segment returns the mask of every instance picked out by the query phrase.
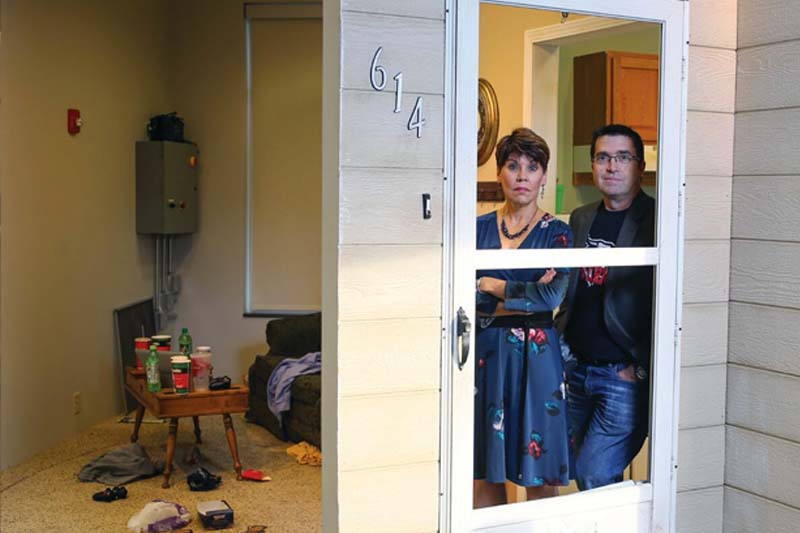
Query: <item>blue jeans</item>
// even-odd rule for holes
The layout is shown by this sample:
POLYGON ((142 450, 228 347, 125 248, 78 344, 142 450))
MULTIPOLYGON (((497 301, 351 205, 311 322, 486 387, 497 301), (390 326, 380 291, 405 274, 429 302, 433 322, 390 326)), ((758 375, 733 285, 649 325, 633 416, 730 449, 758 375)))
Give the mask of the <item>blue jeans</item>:
POLYGON ((570 473, 582 491, 622 481, 624 470, 640 450, 648 432, 649 408, 649 389, 647 381, 631 382, 619 377, 618 372, 628 366, 624 363, 596 366, 579 363, 569 377, 567 396, 571 436, 570 473))

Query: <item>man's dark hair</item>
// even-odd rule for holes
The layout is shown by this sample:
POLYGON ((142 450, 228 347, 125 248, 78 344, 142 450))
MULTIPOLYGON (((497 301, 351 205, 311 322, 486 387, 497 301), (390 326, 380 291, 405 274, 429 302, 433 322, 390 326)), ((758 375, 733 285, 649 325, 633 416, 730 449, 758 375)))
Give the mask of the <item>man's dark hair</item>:
POLYGON ((545 172, 547 169, 550 157, 550 150, 545 140, 537 134, 528 128, 521 128, 513 129, 511 134, 504 137, 498 142, 495 154, 498 173, 511 155, 515 154, 524 155, 541 166, 545 172))
POLYGON ((640 163, 644 161, 644 148, 641 136, 634 130, 628 126, 617 124, 610 124, 602 127, 593 132, 590 151, 590 156, 594 158, 597 139, 603 136, 624 136, 629 138, 634 145, 636 151, 636 155, 640 163))

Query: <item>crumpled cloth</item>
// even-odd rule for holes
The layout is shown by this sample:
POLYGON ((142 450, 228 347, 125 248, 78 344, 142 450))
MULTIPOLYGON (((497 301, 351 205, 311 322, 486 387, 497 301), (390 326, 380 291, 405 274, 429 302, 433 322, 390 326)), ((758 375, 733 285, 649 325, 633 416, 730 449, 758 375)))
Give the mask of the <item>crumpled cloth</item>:
POLYGON ((267 386, 267 401, 269 410, 274 414, 278 421, 282 422, 281 412, 290 411, 291 403, 291 386, 296 377, 303 375, 321 372, 321 352, 311 352, 298 359, 288 358, 283 360, 274 368, 269 378, 267 386))
POLYGON ((108 452, 98 457, 83 467, 77 477, 82 481, 97 481, 109 485, 121 485, 142 478, 151 477, 161 473, 165 467, 162 461, 153 462, 148 455, 143 446, 138 443, 133 443, 108 452))
POLYGON ((322 462, 322 455, 319 449, 305 441, 299 443, 290 447, 286 450, 287 454, 295 458, 299 464, 306 464, 312 466, 321 466, 322 462))

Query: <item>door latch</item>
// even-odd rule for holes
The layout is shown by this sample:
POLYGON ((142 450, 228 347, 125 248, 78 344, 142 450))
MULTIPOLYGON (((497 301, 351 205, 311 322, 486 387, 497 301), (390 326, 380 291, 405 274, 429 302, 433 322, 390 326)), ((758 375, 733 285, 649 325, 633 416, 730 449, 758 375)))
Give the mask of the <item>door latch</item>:
POLYGON ((462 370, 468 359, 470 348, 470 341, 471 323, 466 313, 461 306, 458 308, 456 322, 456 327, 457 339, 460 339, 461 352, 458 358, 458 369, 462 370))

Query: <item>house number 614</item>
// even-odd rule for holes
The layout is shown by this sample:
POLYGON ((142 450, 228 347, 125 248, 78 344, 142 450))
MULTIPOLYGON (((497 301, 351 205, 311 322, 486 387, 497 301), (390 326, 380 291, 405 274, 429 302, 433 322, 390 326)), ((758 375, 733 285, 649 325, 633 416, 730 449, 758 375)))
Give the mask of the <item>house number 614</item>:
MULTIPOLYGON (((380 92, 384 90, 386 86, 388 74, 385 68, 379 64, 379 59, 383 49, 382 47, 378 47, 372 59, 370 67, 370 83, 373 89, 380 92)), ((418 96, 407 122, 407 130, 416 130, 416 134, 417 138, 421 138, 422 130, 426 120, 423 116, 423 98, 418 96)), ((403 72, 399 72, 392 78, 395 82, 395 99, 393 112, 398 113, 402 111, 403 77, 403 72)))

